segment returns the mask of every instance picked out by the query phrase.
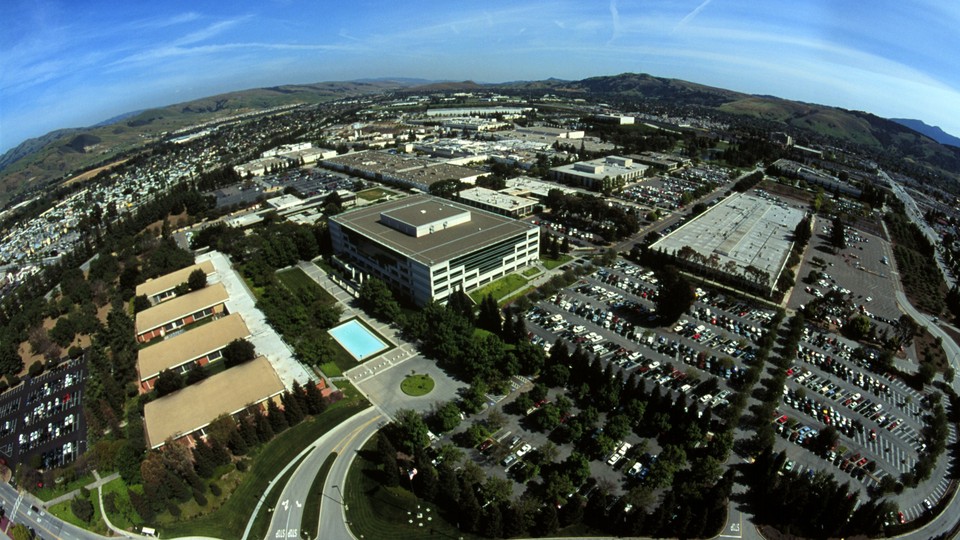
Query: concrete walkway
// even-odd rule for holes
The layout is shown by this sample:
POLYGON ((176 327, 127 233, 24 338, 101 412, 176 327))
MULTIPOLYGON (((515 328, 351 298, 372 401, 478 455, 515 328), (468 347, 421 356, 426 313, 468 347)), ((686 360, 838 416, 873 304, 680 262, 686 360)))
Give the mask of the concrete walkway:
MULTIPOLYGON (((95 481, 85 486, 88 490, 92 491, 95 489, 99 490, 102 485, 119 478, 119 473, 114 473, 105 477, 100 477, 97 471, 93 471, 95 481)), ((80 490, 78 489, 52 499, 43 503, 43 507, 47 509, 59 503, 72 500, 76 497, 80 490)))

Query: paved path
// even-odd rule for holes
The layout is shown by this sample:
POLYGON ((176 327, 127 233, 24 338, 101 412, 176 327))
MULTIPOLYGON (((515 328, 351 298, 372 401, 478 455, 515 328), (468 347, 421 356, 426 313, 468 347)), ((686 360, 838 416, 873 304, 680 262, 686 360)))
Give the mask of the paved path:
MULTIPOLYGON (((119 473, 114 473, 105 477, 100 477, 96 470, 93 472, 95 481, 85 486, 88 490, 92 491, 99 488, 103 485, 119 478, 119 473)), ((79 493, 79 489, 77 489, 52 499, 42 504, 43 508, 49 508, 62 502, 72 500, 79 493)))

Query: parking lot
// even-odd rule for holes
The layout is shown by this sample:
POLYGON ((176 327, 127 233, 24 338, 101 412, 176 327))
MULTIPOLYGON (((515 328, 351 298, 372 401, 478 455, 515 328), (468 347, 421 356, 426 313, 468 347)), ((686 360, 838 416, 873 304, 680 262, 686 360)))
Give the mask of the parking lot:
POLYGON ((35 378, 27 380, 17 388, 5 392, 0 398, 0 454, 12 469, 21 463, 36 465, 41 469, 55 468, 68 464, 86 450, 86 428, 82 405, 84 395, 85 361, 83 357, 67 361, 35 378))

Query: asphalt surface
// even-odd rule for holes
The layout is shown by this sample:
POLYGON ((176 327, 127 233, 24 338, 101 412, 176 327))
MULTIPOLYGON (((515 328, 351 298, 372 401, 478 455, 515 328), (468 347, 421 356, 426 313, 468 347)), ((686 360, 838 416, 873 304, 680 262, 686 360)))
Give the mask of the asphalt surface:
POLYGON ((13 522, 22 524, 35 530, 39 538, 47 540, 54 539, 72 540, 99 539, 106 538, 95 533, 80 528, 59 519, 43 510, 41 501, 30 494, 25 492, 19 492, 8 483, 0 482, 0 503, 6 511, 6 516, 13 522))

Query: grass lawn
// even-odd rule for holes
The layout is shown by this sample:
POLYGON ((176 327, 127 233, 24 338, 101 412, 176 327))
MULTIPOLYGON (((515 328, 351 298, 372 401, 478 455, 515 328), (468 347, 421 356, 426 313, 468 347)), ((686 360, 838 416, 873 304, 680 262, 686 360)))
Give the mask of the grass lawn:
POLYGON ((86 485, 93 483, 95 479, 92 474, 79 477, 68 483, 55 484, 51 486, 48 485, 31 492, 42 501, 47 501, 64 494, 78 489, 86 485))
POLYGON ((102 518, 98 501, 97 503, 96 491, 91 491, 90 500, 94 508, 94 514, 89 523, 82 520, 74 515, 71 509, 71 501, 65 501, 55 505, 49 509, 49 513, 63 520, 82 528, 101 534, 106 534, 107 528, 102 518))
POLYGON ((138 486, 129 489, 121 477, 102 486, 104 505, 105 510, 111 521, 116 527, 126 530, 130 530, 135 526, 139 526, 144 524, 142 520, 133 507, 128 496, 128 489, 136 490, 142 494, 142 488, 138 486), (114 494, 114 509, 108 509, 108 501, 110 494, 114 494))
POLYGON ((528 287, 523 289, 519 292, 501 300, 498 305, 502 307, 507 304, 511 303, 517 300, 521 297, 528 294, 534 290, 535 290, 535 287, 528 287))
POLYGON ((336 362, 331 361, 320 364, 319 369, 328 377, 337 377, 342 375, 342 371, 336 362))
POLYGON ((307 532, 311 537, 316 538, 319 532, 319 513, 323 487, 327 476, 330 469, 338 454, 332 452, 321 466, 311 486, 304 504, 303 518, 301 524, 301 529, 307 532))
POLYGON ((573 259, 573 257, 569 255, 561 255, 559 259, 552 259, 543 257, 542 256, 540 260, 542 265, 549 270, 552 270, 561 265, 573 259))
POLYGON ((470 293, 470 297, 479 304, 485 295, 489 295, 498 300, 523 287, 529 281, 521 275, 515 274, 509 274, 470 293))
POLYGON ((217 509, 190 521, 172 521, 168 513, 162 516, 158 525, 163 537, 204 536, 219 538, 241 538, 251 510, 272 479, 301 451, 320 436, 367 406, 365 402, 344 399, 331 406, 320 416, 307 419, 299 425, 283 432, 261 448, 254 456, 247 472, 229 498, 217 509))
POLYGON ((477 537, 461 532, 441 515, 435 506, 417 498, 409 491, 401 487, 393 488, 384 488, 379 481, 379 472, 375 463, 364 458, 375 451, 375 438, 372 438, 357 456, 349 472, 343 489, 345 501, 349 508, 346 513, 352 532, 356 537, 398 540, 421 540, 425 537, 476 539, 477 537), (420 527, 416 518, 416 507, 419 502, 424 518, 424 526, 420 527), (430 521, 425 520, 427 516, 433 517, 430 521), (409 519, 414 519, 414 523, 410 524, 409 519))
POLYGON ((332 305, 336 303, 336 299, 313 280, 300 268, 293 268, 276 273, 277 277, 282 284, 295 295, 300 298, 320 298, 324 305, 332 305))
POLYGON ((356 193, 357 196, 365 200, 370 201, 375 201, 381 198, 391 194, 392 193, 380 188, 372 188, 370 189, 364 190, 356 193))
POLYGON ((428 375, 424 374, 414 374, 406 377, 401 383, 401 389, 405 394, 416 397, 425 395, 432 391, 435 385, 435 381, 428 375))
POLYGON ((525 277, 531 277, 540 274, 541 272, 538 268, 534 267, 532 267, 523 271, 522 274, 525 277))

